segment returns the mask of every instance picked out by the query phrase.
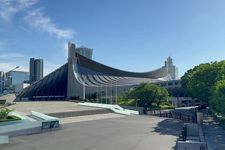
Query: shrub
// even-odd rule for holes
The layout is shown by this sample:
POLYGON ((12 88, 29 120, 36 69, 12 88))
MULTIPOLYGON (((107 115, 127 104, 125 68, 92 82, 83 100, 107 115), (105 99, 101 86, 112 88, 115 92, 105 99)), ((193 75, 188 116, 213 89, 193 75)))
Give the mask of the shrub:
POLYGON ((7 108, 3 108, 5 107, 1 108, 0 109, 0 120, 4 120, 7 119, 8 114, 12 111, 13 110, 11 110, 7 108))

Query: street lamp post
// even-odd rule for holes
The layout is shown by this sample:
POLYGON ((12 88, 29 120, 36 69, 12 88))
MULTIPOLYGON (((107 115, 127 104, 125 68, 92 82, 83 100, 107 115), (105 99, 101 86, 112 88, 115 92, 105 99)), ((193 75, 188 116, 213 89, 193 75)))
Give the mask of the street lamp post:
MULTIPOLYGON (((6 74, 19 68, 21 66, 16 66, 16 67, 6 72, 6 74)), ((4 81, 0 80, 0 84, 2 82, 6 82, 8 80, 2 80, 4 81)))
POLYGON ((21 66, 16 66, 16 67, 9 71, 7 72, 13 71, 19 68, 21 66))

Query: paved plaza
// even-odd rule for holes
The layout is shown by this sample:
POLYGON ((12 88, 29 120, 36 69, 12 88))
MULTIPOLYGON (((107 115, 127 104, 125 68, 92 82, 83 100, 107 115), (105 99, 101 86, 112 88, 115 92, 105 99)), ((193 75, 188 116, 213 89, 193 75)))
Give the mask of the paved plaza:
POLYGON ((11 138, 10 144, 8 145, 1 146, 1 150, 169 150, 174 149, 175 143, 179 135, 182 128, 182 124, 178 120, 148 116, 125 116, 127 117, 122 117, 107 119, 96 120, 64 124, 63 125, 62 129, 56 131, 39 134, 11 138))
POLYGON ((65 124, 79 122, 87 121, 98 120, 113 118, 126 117, 125 115, 122 115, 114 113, 107 113, 105 114, 94 114, 90 115, 78 116, 70 117, 60 118, 60 122, 61 124, 65 124))
POLYGON ((31 111, 37 111, 43 113, 50 113, 65 112, 82 111, 93 110, 97 110, 102 108, 91 107, 87 107, 78 105, 77 103, 65 101, 42 101, 44 102, 39 101, 35 101, 33 102, 16 102, 16 104, 14 105, 9 106, 10 109, 15 109, 13 110, 25 113, 30 114, 31 111))

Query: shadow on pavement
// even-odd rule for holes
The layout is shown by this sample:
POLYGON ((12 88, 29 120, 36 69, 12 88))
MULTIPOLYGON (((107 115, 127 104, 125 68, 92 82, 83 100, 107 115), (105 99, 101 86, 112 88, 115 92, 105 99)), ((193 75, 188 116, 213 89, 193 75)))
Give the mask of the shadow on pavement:
MULTIPOLYGON (((183 127, 183 123, 181 121, 174 119, 166 119, 158 123, 156 127, 154 128, 153 132, 156 132, 160 134, 161 135, 170 135, 177 136, 177 139, 181 133, 182 127, 183 127)), ((174 144, 173 150, 174 149, 176 149, 174 144)))
POLYGON ((183 125, 183 123, 181 121, 174 119, 166 119, 158 123, 156 127, 155 127, 153 132, 157 132, 161 134, 162 135, 171 135, 178 136, 182 133, 181 132, 183 125))

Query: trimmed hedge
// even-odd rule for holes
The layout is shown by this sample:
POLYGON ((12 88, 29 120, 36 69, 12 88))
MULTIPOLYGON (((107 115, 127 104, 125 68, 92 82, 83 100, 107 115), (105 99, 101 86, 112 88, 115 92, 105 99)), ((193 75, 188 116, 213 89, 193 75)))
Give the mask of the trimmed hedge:
POLYGON ((14 121, 20 120, 22 119, 16 116, 7 116, 7 118, 3 120, 0 120, 0 124, 1 122, 14 121))
POLYGON ((133 99, 118 99, 118 103, 119 105, 132 106, 136 106, 136 101, 133 99))

